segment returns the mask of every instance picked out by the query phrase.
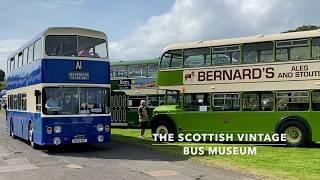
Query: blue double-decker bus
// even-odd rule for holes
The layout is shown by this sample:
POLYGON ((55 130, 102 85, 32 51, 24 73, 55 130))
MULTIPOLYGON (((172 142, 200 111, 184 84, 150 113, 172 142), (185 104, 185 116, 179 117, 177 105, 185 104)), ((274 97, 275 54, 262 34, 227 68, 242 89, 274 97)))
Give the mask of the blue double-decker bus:
POLYGON ((110 141, 110 126, 111 122, 110 107, 110 67, 108 57, 107 38, 105 33, 89 29, 66 27, 55 27, 47 29, 9 56, 7 63, 7 70, 8 74, 7 81, 7 110, 6 117, 7 129, 12 137, 19 137, 28 141, 32 147, 48 145, 59 145, 77 143, 101 143, 110 141))

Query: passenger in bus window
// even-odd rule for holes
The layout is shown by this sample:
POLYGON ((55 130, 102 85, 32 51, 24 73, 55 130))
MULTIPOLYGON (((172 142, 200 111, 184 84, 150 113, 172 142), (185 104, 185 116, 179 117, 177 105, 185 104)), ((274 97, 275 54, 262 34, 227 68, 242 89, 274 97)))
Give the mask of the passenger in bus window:
POLYGON ((50 96, 46 102, 45 107, 46 108, 48 112, 57 112, 61 110, 62 109, 60 105, 60 103, 57 97, 53 96, 51 96, 51 98, 50 96))
POLYGON ((82 57, 101 57, 96 53, 94 52, 92 47, 89 47, 85 49, 80 52, 79 51, 79 56, 82 57))

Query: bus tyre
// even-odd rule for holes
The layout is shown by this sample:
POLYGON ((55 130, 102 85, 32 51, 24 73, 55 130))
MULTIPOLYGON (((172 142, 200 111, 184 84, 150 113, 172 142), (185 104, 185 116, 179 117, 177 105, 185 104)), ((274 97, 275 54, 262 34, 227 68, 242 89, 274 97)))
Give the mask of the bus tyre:
POLYGON ((152 128, 152 134, 174 134, 175 139, 176 139, 176 135, 174 131, 174 129, 171 123, 170 123, 166 121, 160 121, 156 123, 152 128))
POLYGON ((34 149, 36 149, 37 148, 35 143, 34 142, 34 138, 33 127, 32 122, 30 122, 28 128, 28 140, 30 144, 30 146, 34 149))
POLYGON ((309 141, 308 135, 308 131, 305 125, 300 122, 296 121, 287 121, 281 125, 279 129, 279 133, 286 134, 286 142, 287 146, 294 147, 300 147, 308 145, 309 141))
POLYGON ((9 133, 12 138, 15 139, 16 139, 16 136, 14 134, 14 126, 12 120, 10 120, 10 133, 9 133))

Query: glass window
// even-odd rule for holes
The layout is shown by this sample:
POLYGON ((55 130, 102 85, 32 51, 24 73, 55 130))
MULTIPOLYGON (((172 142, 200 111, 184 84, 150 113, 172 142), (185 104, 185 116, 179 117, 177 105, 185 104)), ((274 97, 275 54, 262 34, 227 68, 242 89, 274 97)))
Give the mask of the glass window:
POLYGON ((17 95, 13 95, 13 109, 17 110, 18 108, 18 102, 17 95))
POLYGON ((313 38, 312 41, 312 57, 315 58, 320 58, 320 38, 313 38))
POLYGON ((148 76, 151 77, 156 77, 157 75, 158 68, 158 64, 148 64, 148 76))
POLYGON ((33 56, 34 58, 33 53, 33 44, 29 46, 28 51, 29 51, 28 54, 28 63, 31 63, 33 60, 33 56))
POLYGON ((29 61, 27 60, 28 58, 28 48, 25 48, 23 52, 23 66, 29 61))
POLYGON ((181 67, 182 63, 182 55, 181 50, 172 50, 174 51, 169 51, 165 53, 162 57, 161 61, 160 68, 166 68, 173 67, 171 68, 177 67, 181 67))
POLYGON ((128 66, 111 66, 111 71, 112 77, 128 77, 128 66))
POLYGON ((177 104, 179 101, 179 95, 178 91, 171 90, 167 90, 166 93, 166 104, 177 104))
POLYGON ((44 88, 43 95, 44 103, 43 108, 44 114, 62 115, 83 114, 100 114, 109 113, 109 93, 110 95, 109 89, 105 88, 67 88, 50 87, 44 88))
POLYGON ((251 92, 249 93, 244 93, 243 96, 243 110, 246 111, 273 111, 274 97, 272 92, 251 92))
POLYGON ((12 95, 9 96, 11 97, 10 100, 11 101, 10 104, 11 104, 10 109, 14 109, 14 96, 12 95))
POLYGON ((21 104, 22 100, 20 92, 17 96, 17 108, 15 109, 20 110, 21 110, 21 108, 22 102, 21 104))
POLYGON ((10 61, 10 71, 13 71, 15 66, 14 64, 15 64, 14 58, 11 58, 10 61))
POLYGON ((106 40, 102 39, 88 37, 71 35, 50 35, 46 37, 46 54, 49 56, 62 56, 81 57, 102 58, 106 58, 107 56, 107 47, 106 40))
POLYGON ((278 111, 307 111, 309 108, 309 93, 306 91, 288 91, 286 92, 278 92, 277 95, 277 107, 278 111))
POLYGON ((23 63, 23 56, 22 52, 18 54, 18 68, 21 68, 23 63))
POLYGON ((27 99, 26 94, 22 94, 22 110, 25 111, 27 110, 27 99))
POLYGON ((187 67, 198 67, 209 66, 211 63, 210 53, 210 49, 208 48, 199 48, 197 49, 188 49, 184 51, 184 66, 187 67))
POLYGON ((18 69, 19 67, 19 63, 18 54, 14 56, 16 57, 14 58, 15 60, 15 64, 14 62, 15 66, 15 69, 18 69))
POLYGON ((135 107, 135 108, 140 106, 140 104, 141 100, 145 100, 146 102, 146 96, 129 96, 128 99, 128 107, 135 107))
POLYGON ((36 41, 34 45, 34 60, 39 60, 42 56, 42 43, 41 39, 40 39, 36 41))
POLYGON ((312 110, 316 111, 320 111, 320 91, 313 91, 312 94, 312 110))
POLYGON ((145 64, 141 64, 143 65, 129 65, 128 69, 128 73, 129 77, 139 76, 137 77, 145 76, 143 77, 147 76, 147 65, 145 64))
POLYGON ((309 59, 310 53, 310 51, 307 39, 299 39, 297 40, 293 40, 279 41, 277 42, 276 55, 277 60, 281 61, 296 60, 302 60, 309 59))
POLYGON ((184 108, 187 111, 209 111, 210 107, 209 100, 209 94, 185 94, 184 108))
POLYGON ((66 36, 56 35, 51 35, 46 37, 46 45, 45 50, 47 55, 50 56, 72 56, 74 57, 78 55, 77 48, 77 36, 70 36, 64 35, 66 36))
POLYGON ((37 112, 41 112, 41 108, 42 104, 41 106, 42 100, 41 102, 42 98, 41 94, 39 95, 37 95, 36 98, 36 110, 37 112))
POLYGON ((78 39, 78 52, 79 50, 78 56, 81 57, 85 57, 102 58, 107 58, 107 45, 105 40, 103 39, 93 38, 89 37, 79 36, 78 39))
POLYGON ((240 109, 240 97, 238 93, 216 93, 212 95, 212 101, 213 111, 239 111, 240 109))
POLYGON ((212 61, 213 65, 218 65, 235 64, 239 64, 240 60, 240 47, 239 45, 235 45, 233 46, 229 46, 213 47, 212 50, 212 61))
POLYGON ((273 56, 273 42, 264 42, 260 43, 256 43, 246 44, 243 46, 243 63, 253 63, 264 62, 262 63, 268 62, 272 62, 273 56))
POLYGON ((162 95, 149 95, 148 98, 148 107, 156 107, 164 104, 164 96, 162 95))
POLYGON ((92 113, 94 114, 109 113, 108 97, 108 93, 106 89, 102 88, 81 88, 79 89, 80 97, 80 114, 87 114, 92 113))

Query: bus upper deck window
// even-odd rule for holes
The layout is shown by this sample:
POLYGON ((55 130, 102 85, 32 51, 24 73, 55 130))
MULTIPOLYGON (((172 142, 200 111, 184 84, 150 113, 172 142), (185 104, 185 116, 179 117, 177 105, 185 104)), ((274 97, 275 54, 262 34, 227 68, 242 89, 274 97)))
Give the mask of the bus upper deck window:
POLYGON ((169 68, 169 67, 173 68, 177 68, 181 66, 182 64, 182 51, 180 50, 172 50, 167 52, 162 56, 161 61, 160 68, 169 68))

